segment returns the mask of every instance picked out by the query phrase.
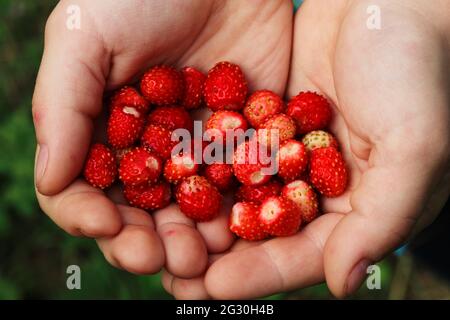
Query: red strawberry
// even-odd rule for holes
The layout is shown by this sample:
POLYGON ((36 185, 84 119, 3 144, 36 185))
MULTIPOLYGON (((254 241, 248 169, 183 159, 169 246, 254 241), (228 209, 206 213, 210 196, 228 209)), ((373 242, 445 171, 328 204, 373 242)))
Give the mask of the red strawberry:
POLYGON ((185 89, 184 94, 182 98, 181 103, 187 110, 199 108, 201 104, 203 99, 203 90, 204 84, 206 77, 203 73, 196 69, 192 67, 184 67, 181 71, 183 75, 185 84, 185 89))
POLYGON ((150 151, 155 153, 159 157, 163 160, 169 159, 173 148, 179 141, 171 141, 172 132, 169 130, 160 126, 149 124, 145 129, 143 134, 141 138, 141 142, 144 147, 150 151))
POLYGON ((301 212, 302 217, 302 221, 308 223, 315 219, 318 214, 318 203, 317 196, 313 189, 307 182, 300 180, 296 180, 284 186, 282 191, 282 195, 297 204, 301 212))
POLYGON ((282 186, 279 182, 274 180, 263 185, 259 186, 248 186, 244 185, 240 186, 235 195, 235 200, 238 202, 252 202, 260 204, 267 198, 273 196, 278 196, 281 192, 282 186))
POLYGON ((137 111, 135 107, 130 107, 127 106, 123 107, 116 107, 112 109, 108 120, 107 129, 108 142, 113 147, 117 149, 131 147, 136 140, 138 140, 144 128, 145 121, 141 112, 137 111))
POLYGON ((247 84, 244 75, 239 66, 228 62, 218 62, 208 73, 204 87, 204 96, 207 106, 214 111, 226 109, 229 110, 239 110, 243 108, 247 94, 247 84))
POLYGON ((149 114, 147 124, 151 124, 158 125, 172 131, 176 129, 182 128, 186 129, 191 132, 193 129, 193 120, 185 109, 179 106, 171 105, 173 106, 162 106, 158 107, 149 114))
POLYGON ((162 170, 162 163, 160 159, 152 153, 141 147, 132 150, 125 155, 120 163, 119 170, 119 179, 126 185, 134 185, 154 183, 158 180, 162 170))
POLYGON ((331 147, 338 149, 338 145, 337 141, 332 134, 329 133, 325 131, 317 130, 318 131, 314 131, 310 132, 303 137, 302 141, 304 144, 308 152, 318 148, 331 147))
POLYGON ((115 92, 111 98, 110 109, 111 110, 116 107, 134 107, 138 111, 142 113, 147 113, 150 107, 149 103, 146 99, 142 97, 136 89, 132 87, 126 86, 115 92))
POLYGON ((158 105, 174 104, 179 101, 184 92, 184 79, 181 73, 171 66, 162 65, 160 66, 156 66, 147 71, 143 76, 140 85, 141 91, 145 98, 147 98, 152 103, 158 105))
POLYGON ((290 139, 283 142, 280 147, 277 154, 276 159, 279 167, 278 170, 278 175, 286 182, 295 180, 300 177, 307 167, 308 163, 308 159, 306 149, 302 142, 297 141, 292 139, 290 139))
POLYGON ((263 226, 258 218, 259 214, 259 207, 257 204, 250 202, 237 202, 232 208, 230 219, 230 230, 238 236, 246 240, 252 241, 256 241, 265 239, 269 235, 263 230, 263 226))
MULTIPOLYGON (((224 143, 227 141, 227 135, 231 134, 235 136, 235 131, 241 129, 243 134, 247 130, 248 126, 246 119, 239 113, 234 111, 224 110, 219 110, 221 111, 214 112, 208 120, 206 124, 206 130, 211 130, 207 133, 209 133, 213 141, 216 141, 224 143)), ((236 138, 233 140, 236 141, 236 138)))
POLYGON ((245 116, 249 122, 254 128, 258 129, 260 125, 264 122, 270 117, 279 113, 283 112, 285 106, 283 101, 278 95, 273 92, 269 90, 260 90, 254 92, 249 98, 244 108, 243 112, 245 116))
POLYGON ((332 113, 329 102, 322 96, 316 93, 310 92, 300 92, 297 96, 293 97, 288 104, 286 113, 296 121, 297 127, 297 134, 305 134, 311 131, 326 128, 330 122, 332 113))
POLYGON ((102 144, 97 143, 97 144, 92 145, 88 154, 83 173, 85 178, 88 183, 95 187, 103 189, 109 187, 114 182, 117 172, 117 168, 113 153, 111 151, 109 148, 102 144))
POLYGON ((159 182, 153 185, 128 186, 127 184, 124 188, 124 195, 128 202, 133 206, 146 210, 155 210, 163 208, 170 204, 171 196, 171 192, 170 185, 166 182, 159 182))
POLYGON ((276 138, 271 136, 277 133, 279 140, 279 144, 286 140, 294 138, 296 130, 295 122, 288 116, 284 114, 280 113, 267 119, 259 128, 257 132, 258 139, 259 143, 264 144, 270 147, 272 144, 272 139, 276 138))
POLYGON ((268 197, 261 205, 260 208, 259 220, 263 225, 264 230, 269 234, 273 236, 289 236, 295 234, 299 229, 302 222, 300 210, 294 202, 284 197, 275 197, 268 197))
POLYGON ((341 153, 333 147, 329 147, 323 148, 316 149, 311 152, 310 163, 310 180, 313 186, 322 194, 328 197, 335 197, 341 195, 346 189, 348 177, 346 166, 341 153))
POLYGON ((209 221, 218 215, 221 204, 222 197, 218 190, 206 178, 195 175, 185 179, 177 185, 176 192, 176 199, 181 211, 188 217, 198 222, 209 221))
POLYGON ((215 186, 221 191, 225 191, 229 190, 232 186, 234 181, 234 175, 232 167, 230 164, 220 163, 214 163, 207 166, 204 171, 204 176, 215 186))
POLYGON ((259 144, 252 142, 248 141, 241 144, 237 147, 233 157, 233 170, 236 177, 240 182, 246 185, 262 185, 266 183, 271 179, 271 175, 267 174, 264 169, 265 168, 269 167, 269 164, 266 165, 262 164, 262 160, 259 155, 259 144))
POLYGON ((129 147, 127 148, 119 149, 115 149, 114 152, 115 157, 117 165, 120 165, 120 163, 124 156, 130 151, 134 149, 135 148, 129 147))
POLYGON ((199 169, 199 164, 194 163, 194 155, 191 153, 184 153, 173 156, 168 160, 166 162, 164 166, 164 176, 167 181, 175 184, 179 183, 182 179, 196 174, 199 169))

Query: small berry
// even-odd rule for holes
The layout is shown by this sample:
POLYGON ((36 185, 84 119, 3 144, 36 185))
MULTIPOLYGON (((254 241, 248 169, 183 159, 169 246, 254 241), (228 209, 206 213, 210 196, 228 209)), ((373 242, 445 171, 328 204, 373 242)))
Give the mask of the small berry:
POLYGON ((130 147, 138 140, 144 128, 145 121, 143 115, 134 107, 124 106, 126 107, 116 107, 112 109, 108 120, 107 129, 108 142, 112 147, 117 149, 130 147))
POLYGON ((152 153, 141 147, 139 147, 129 152, 125 155, 120 163, 119 170, 119 179, 126 185, 130 185, 151 184, 157 182, 162 170, 162 163, 160 159, 152 153))
POLYGON ((245 185, 262 185, 268 182, 271 178, 270 172, 265 171, 270 171, 269 164, 263 165, 259 154, 259 150, 260 146, 252 140, 253 141, 248 141, 241 144, 237 147, 233 157, 233 170, 236 177, 239 181, 245 185))
POLYGON ((295 234, 299 229, 302 222, 300 210, 294 202, 286 198, 278 196, 280 197, 269 197, 261 204, 260 209, 259 219, 262 224, 265 231, 272 236, 289 236, 295 234))
POLYGON ((171 183, 176 184, 180 182, 184 178, 194 175, 198 172, 199 168, 199 164, 195 164, 193 153, 183 153, 181 154, 174 155, 168 160, 167 160, 164 166, 164 176, 167 181, 171 183))
POLYGON ((124 195, 127 200, 131 205, 142 209, 151 211, 152 210, 162 209, 170 204, 171 196, 171 190, 170 185, 166 182, 159 182, 152 185, 146 185, 132 186, 126 185, 124 188, 124 195))
POLYGON ((246 240, 253 241, 257 241, 262 240, 268 237, 268 234, 263 230, 263 226, 258 218, 259 214, 259 207, 257 204, 250 202, 237 202, 232 208, 230 218, 230 230, 238 236, 246 240))
POLYGON ((229 190, 232 186, 234 181, 234 175, 232 167, 230 164, 220 163, 212 163, 214 164, 207 165, 204 171, 203 175, 215 186, 221 191, 225 191, 229 190))
POLYGON ((303 137, 302 141, 304 144, 308 152, 318 148, 333 147, 337 149, 338 149, 338 145, 337 141, 333 135, 325 131, 319 130, 314 131, 310 132, 303 137))
POLYGON ((193 129, 193 120, 185 109, 179 106, 171 105, 173 106, 162 106, 158 107, 152 111, 149 115, 147 119, 147 124, 151 124, 160 126, 172 131, 181 128, 186 129, 191 132, 193 129))
POLYGON ((150 107, 149 102, 143 97, 140 94, 134 87, 125 86, 115 92, 111 98, 110 103, 110 110, 116 107, 121 107, 119 108, 128 107, 134 107, 138 112, 143 113, 147 113, 150 107))
POLYGON ((204 84, 206 77, 203 73, 196 69, 192 67, 184 67, 181 71, 184 78, 185 85, 185 89, 184 94, 181 100, 181 105, 185 108, 189 110, 198 108, 201 106, 203 98, 203 90, 204 84))
POLYGON ((276 158, 279 167, 278 170, 278 176, 282 178, 286 182, 295 180, 300 177, 302 173, 306 170, 308 163, 308 159, 306 149, 302 142, 297 141, 292 139, 290 139, 283 142, 280 147, 277 153, 276 158))
POLYGON ((224 110, 220 110, 213 113, 206 123, 206 129, 211 138, 211 140, 223 143, 226 143, 227 139, 233 141, 237 141, 237 135, 240 131, 243 135, 248 127, 246 119, 239 113, 234 111, 224 110), (234 136, 234 139, 230 139, 228 135, 234 136))
POLYGON ((246 81, 243 73, 239 66, 228 62, 218 62, 208 73, 204 87, 204 96, 207 106, 214 111, 226 109, 229 110, 238 110, 243 109, 248 90, 246 81))
POLYGON ((278 142, 280 145, 283 141, 294 138, 296 130, 295 122, 288 116, 284 114, 280 113, 267 119, 259 128, 257 132, 258 139, 259 143, 264 144, 271 147, 274 141, 278 134, 278 142))
POLYGON ((274 180, 269 182, 266 184, 259 186, 248 186, 244 185, 240 186, 235 195, 236 202, 252 202, 260 204, 267 198, 273 196, 277 196, 281 194, 282 186, 278 181, 274 180))
POLYGON ((154 153, 163 160, 168 160, 171 156, 172 150, 174 146, 179 142, 177 141, 172 141, 172 131, 169 130, 160 126, 149 124, 145 129, 143 134, 141 138, 141 142, 144 147, 150 151, 154 153))
POLYGON ((115 179, 117 172, 117 168, 114 156, 109 148, 102 144, 97 143, 97 144, 92 145, 88 154, 83 173, 85 178, 88 183, 95 187, 103 189, 111 186, 115 179))
POLYGON ((270 117, 279 113, 283 112, 285 106, 283 101, 278 95, 273 92, 269 90, 260 90, 253 93, 248 99, 243 111, 244 114, 249 123, 255 128, 257 129, 270 117))
POLYGON ((322 96, 316 93, 310 92, 300 92, 297 96, 293 97, 288 104, 286 113, 296 121, 297 127, 297 134, 304 134, 316 130, 324 129, 330 123, 332 112, 329 102, 322 96))
POLYGON ((184 91, 184 79, 181 73, 174 68, 169 66, 162 65, 160 66, 156 66, 147 71, 143 76, 140 85, 142 94, 152 103, 158 105, 174 104, 179 101, 184 91))
POLYGON ((313 189, 307 182, 300 180, 296 180, 284 186, 282 190, 282 195, 297 204, 301 212, 303 222, 308 223, 315 219, 318 214, 318 203, 317 196, 313 189))

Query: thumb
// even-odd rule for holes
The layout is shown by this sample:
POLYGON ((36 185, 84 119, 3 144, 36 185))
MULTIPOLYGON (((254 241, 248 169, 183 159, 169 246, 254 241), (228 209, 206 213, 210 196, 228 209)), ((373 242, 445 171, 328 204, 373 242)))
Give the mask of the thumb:
POLYGON ((99 114, 102 104, 102 97, 108 60, 102 44, 90 30, 89 22, 85 18, 81 29, 69 29, 66 25, 67 16, 60 2, 47 22, 45 36, 45 45, 43 57, 39 71, 32 104, 34 122, 38 144, 36 157, 35 174, 36 186, 39 192, 45 195, 54 195, 63 189, 79 175, 89 146, 93 128, 93 119, 99 114))
POLYGON ((324 253, 324 269, 328 286, 335 296, 342 297, 351 294, 358 289, 367 274, 367 267, 377 261, 400 245, 410 237, 430 195, 430 191, 442 165, 432 159, 426 159, 422 151, 404 152, 402 156, 388 156, 397 153, 402 148, 379 146, 374 148, 371 155, 374 165, 364 172, 358 185, 351 197, 352 211, 338 223, 325 244, 324 253))

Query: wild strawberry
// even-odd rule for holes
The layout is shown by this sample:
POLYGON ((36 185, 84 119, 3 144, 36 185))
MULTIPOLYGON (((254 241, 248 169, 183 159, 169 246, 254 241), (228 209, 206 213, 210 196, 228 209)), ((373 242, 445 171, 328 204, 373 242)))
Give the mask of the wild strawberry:
POLYGON ((269 182, 266 184, 259 186, 248 186, 244 185, 240 186, 235 194, 235 198, 236 202, 253 202, 257 204, 261 204, 265 199, 272 196, 276 196, 280 195, 282 188, 282 184, 275 180, 269 182))
POLYGON ((203 90, 204 84, 206 77, 203 73, 196 69, 192 67, 184 67, 181 71, 184 78, 185 86, 185 90, 183 96, 181 100, 181 105, 189 110, 198 108, 201 104, 203 99, 203 90))
POLYGON ((244 114, 249 123, 255 128, 257 129, 270 117, 279 113, 283 112, 285 106, 283 101, 278 95, 273 92, 269 90, 260 90, 254 92, 247 101, 243 111, 244 114))
POLYGON ((143 115, 134 107, 124 106, 126 107, 116 107, 112 109, 108 120, 107 129, 108 143, 114 148, 118 149, 132 146, 136 140, 138 140, 144 128, 145 121, 143 115))
POLYGON ((293 97, 288 104, 286 113, 296 121, 297 127, 297 134, 305 134, 314 130, 319 130, 327 127, 331 119, 332 111, 329 102, 322 96, 316 93, 310 92, 300 92, 297 96, 293 97))
POLYGON ((141 138, 141 142, 144 147, 148 150, 154 153, 163 160, 170 159, 173 147, 179 142, 177 141, 172 141, 172 131, 169 130, 160 126, 149 124, 145 129, 143 134, 141 138))
POLYGON ((247 84, 244 75, 239 66, 228 62, 218 62, 208 73, 204 87, 204 96, 207 106, 214 111, 226 109, 229 110, 239 110, 243 108, 247 94, 247 84))
POLYGON ((151 124, 160 126, 172 131, 181 128, 186 129, 191 132, 193 129, 193 120, 185 109, 179 106, 171 105, 173 106, 162 106, 158 107, 150 113, 147 120, 147 124, 151 124))
POLYGON ((114 154, 116 161, 117 165, 120 165, 120 163, 124 156, 130 151, 134 149, 135 148, 129 147, 127 148, 120 149, 116 149, 114 150, 114 154))
POLYGON ((269 170, 269 164, 265 165, 262 160, 260 156, 259 151, 260 146, 256 143, 248 141, 241 144, 237 147, 235 152, 233 156, 233 170, 236 177, 240 182, 246 185, 254 185, 252 186, 261 185, 267 183, 271 178, 270 172, 264 172, 269 170))
POLYGON ((263 230, 263 226, 258 218, 259 214, 259 207, 257 204, 250 202, 237 202, 232 208, 230 218, 230 230, 238 236, 246 240, 253 241, 263 240, 268 237, 268 234, 263 230))
POLYGON ((198 172, 199 168, 199 164, 196 164, 194 160, 194 155, 188 152, 180 154, 174 155, 168 160, 166 162, 164 166, 164 176, 167 181, 171 183, 177 184, 184 178, 194 175, 198 172))
POLYGON ((278 196, 280 197, 269 197, 261 204, 260 209, 259 219, 262 224, 265 231, 272 236, 289 236, 295 234, 299 229, 302 222, 300 210, 294 202, 286 198, 278 196))
POLYGON ((88 183, 95 187, 103 189, 109 187, 114 182, 117 172, 117 168, 113 153, 111 151, 109 148, 102 144, 97 143, 97 144, 92 145, 88 154, 83 173, 85 178, 88 183))
POLYGON ((318 203, 317 196, 313 189, 307 182, 300 180, 296 180, 284 186, 282 190, 282 195, 297 204, 301 212, 303 222, 308 223, 315 219, 318 214, 318 203))
POLYGON ((171 190, 170 185, 166 182, 161 182, 151 185, 145 185, 133 186, 125 185, 124 190, 124 195, 127 200, 132 206, 140 208, 146 210, 155 210, 164 208, 170 204, 171 196, 171 190))
POLYGON ((209 221, 218 215, 221 204, 222 197, 218 190, 206 178, 196 175, 186 178, 177 185, 176 192, 176 199, 181 211, 188 217, 198 222, 209 221))
POLYGON ((140 95, 140 94, 135 88, 126 86, 115 92, 111 98, 110 106, 110 110, 116 107, 134 107, 138 112, 143 113, 147 113, 150 107, 150 105, 148 101, 140 95))
POLYGON ((234 181, 234 175, 232 167, 230 164, 220 163, 214 163, 207 166, 204 171, 203 174, 208 180, 210 182, 215 186, 221 191, 225 191, 229 190, 232 186, 234 181))
POLYGON ((174 68, 166 65, 159 66, 156 66, 148 70, 143 76, 140 85, 141 91, 145 98, 147 98, 152 104, 160 105, 173 104, 180 100, 181 97, 184 92, 184 80, 182 74, 174 68))
POLYGON ((152 153, 141 147, 139 147, 129 152, 125 155, 120 163, 119 170, 119 179, 126 185, 134 185, 155 183, 158 179, 162 170, 162 163, 160 159, 152 153))
POLYGON ((315 131, 310 132, 303 137, 302 141, 304 144, 308 152, 318 148, 331 147, 338 149, 338 145, 337 141, 332 134, 329 133, 325 131, 319 130, 315 131))
POLYGON ((290 139, 283 142, 280 147, 278 151, 276 156, 276 160, 278 164, 278 176, 282 178, 286 182, 295 180, 300 177, 302 173, 306 170, 308 163, 308 159, 306 149, 302 142, 297 141, 292 139, 290 139))
POLYGON ((231 141, 236 141, 237 130, 241 130, 243 134, 247 130, 248 126, 246 119, 239 113, 234 111, 224 110, 219 110, 221 111, 214 112, 208 120, 206 124, 206 129, 210 135, 213 141, 221 142, 226 143, 227 139, 227 135, 231 135, 236 137, 231 141))
POLYGON ((277 133, 279 141, 278 139, 279 144, 286 140, 294 138, 296 130, 296 126, 294 121, 288 116, 284 114, 280 113, 267 119, 259 128, 257 132, 258 139, 259 143, 264 144, 270 147, 276 137, 277 133))
POLYGON ((328 197, 336 197, 342 194, 346 189, 348 177, 345 163, 341 154, 338 150, 333 147, 329 147, 325 148, 321 148, 313 150, 310 157, 310 180, 313 186, 322 194, 328 197))

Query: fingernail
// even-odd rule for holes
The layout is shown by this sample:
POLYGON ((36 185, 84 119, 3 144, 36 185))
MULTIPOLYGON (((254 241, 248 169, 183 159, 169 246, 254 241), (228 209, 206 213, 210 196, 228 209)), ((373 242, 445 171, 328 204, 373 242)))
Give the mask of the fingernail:
POLYGON ((37 152, 35 170, 35 176, 36 184, 37 186, 44 175, 46 169, 48 158, 48 149, 47 145, 43 144, 37 146, 37 152))
POLYGON ((353 269, 349 275, 347 279, 346 286, 346 294, 349 295, 353 294, 361 285, 364 279, 366 278, 367 274, 367 268, 373 263, 367 259, 364 259, 355 265, 353 269))

